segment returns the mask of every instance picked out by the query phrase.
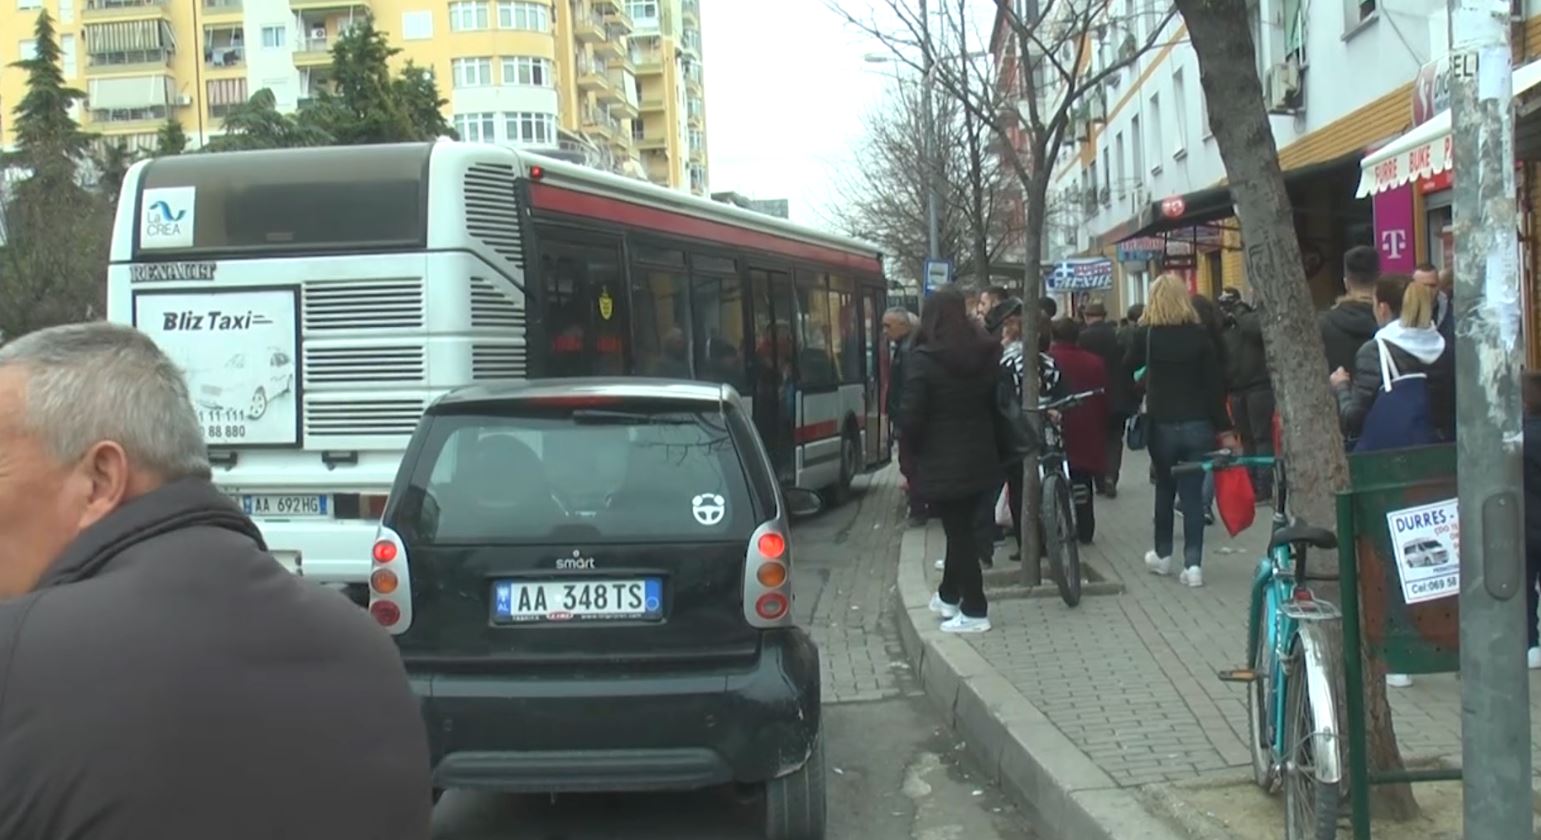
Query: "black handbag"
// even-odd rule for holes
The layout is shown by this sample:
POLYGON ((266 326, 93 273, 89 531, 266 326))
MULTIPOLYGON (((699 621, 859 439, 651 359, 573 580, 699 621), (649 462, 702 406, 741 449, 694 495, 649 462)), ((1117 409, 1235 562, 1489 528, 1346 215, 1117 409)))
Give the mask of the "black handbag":
POLYGON ((1012 371, 1004 366, 1000 366, 995 392, 994 421, 997 447, 1002 463, 1009 464, 1019 463, 1034 454, 1037 448, 1035 438, 1028 424, 1022 408, 1012 371))
MULTIPOLYGON (((1126 422, 1125 439, 1126 446, 1133 451, 1145 450, 1149 443, 1150 421, 1144 409, 1144 399, 1141 404, 1126 422)), ((1150 353, 1150 343, 1153 327, 1148 327, 1145 343, 1144 367, 1145 373, 1144 379, 1146 396, 1148 397, 1153 377, 1152 373, 1150 353)))

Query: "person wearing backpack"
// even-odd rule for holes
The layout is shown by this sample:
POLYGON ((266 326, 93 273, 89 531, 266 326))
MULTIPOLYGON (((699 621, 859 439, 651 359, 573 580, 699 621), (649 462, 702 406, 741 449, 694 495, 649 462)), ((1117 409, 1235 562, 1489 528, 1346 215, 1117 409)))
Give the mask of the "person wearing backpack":
POLYGON ((1445 353, 1446 343, 1434 323, 1436 301, 1434 290, 1405 276, 1385 276, 1375 284, 1375 312, 1380 328, 1356 353, 1353 374, 1340 367, 1330 378, 1338 399, 1340 422, 1346 441, 1352 441, 1352 451, 1359 452, 1427 445, 1454 438, 1454 384, 1453 355, 1445 353))

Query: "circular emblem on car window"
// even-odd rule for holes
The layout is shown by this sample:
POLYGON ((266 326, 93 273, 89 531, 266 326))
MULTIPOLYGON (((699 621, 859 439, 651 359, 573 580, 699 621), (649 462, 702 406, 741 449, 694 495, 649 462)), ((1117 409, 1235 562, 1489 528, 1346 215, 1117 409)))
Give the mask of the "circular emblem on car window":
POLYGON ((692 512, 696 520, 703 526, 713 526, 719 524, 725 516, 725 500, 723 496, 714 494, 702 494, 695 496, 692 500, 692 512))

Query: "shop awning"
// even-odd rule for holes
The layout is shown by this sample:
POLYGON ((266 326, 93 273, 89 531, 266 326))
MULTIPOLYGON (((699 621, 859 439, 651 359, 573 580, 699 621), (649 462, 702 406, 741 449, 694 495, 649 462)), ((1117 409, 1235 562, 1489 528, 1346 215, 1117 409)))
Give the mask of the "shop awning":
MULTIPOLYGON (((1235 216, 1234 201, 1229 186, 1221 185, 1151 202, 1131 221, 1098 237, 1099 245, 1113 245, 1133 238, 1153 236, 1212 224, 1235 216)), ((1287 170, 1283 174, 1287 189, 1297 187, 1329 173, 1339 172, 1348 177, 1352 171, 1350 167, 1359 162, 1363 153, 1355 151, 1340 157, 1287 170)))
MULTIPOLYGON (((1453 167, 1452 111, 1447 109, 1392 142, 1366 156, 1361 165, 1362 173, 1357 195, 1361 198, 1400 187, 1409 183, 1437 175, 1453 167)), ((1513 76, 1513 94, 1518 97, 1541 82, 1541 59, 1516 69, 1513 76)))

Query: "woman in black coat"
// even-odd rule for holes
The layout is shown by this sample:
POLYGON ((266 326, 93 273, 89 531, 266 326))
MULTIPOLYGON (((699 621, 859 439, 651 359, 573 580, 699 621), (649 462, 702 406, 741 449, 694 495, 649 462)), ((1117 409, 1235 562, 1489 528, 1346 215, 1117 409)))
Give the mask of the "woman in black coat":
POLYGON ((1002 346, 969 317, 962 292, 946 286, 925 299, 920 329, 906 376, 900 413, 901 432, 915 457, 911 491, 941 518, 947 541, 943 580, 931 603, 932 610, 947 618, 941 629, 950 632, 983 632, 990 629, 973 517, 984 495, 997 493, 1006 478, 995 440, 995 402, 1002 346))

